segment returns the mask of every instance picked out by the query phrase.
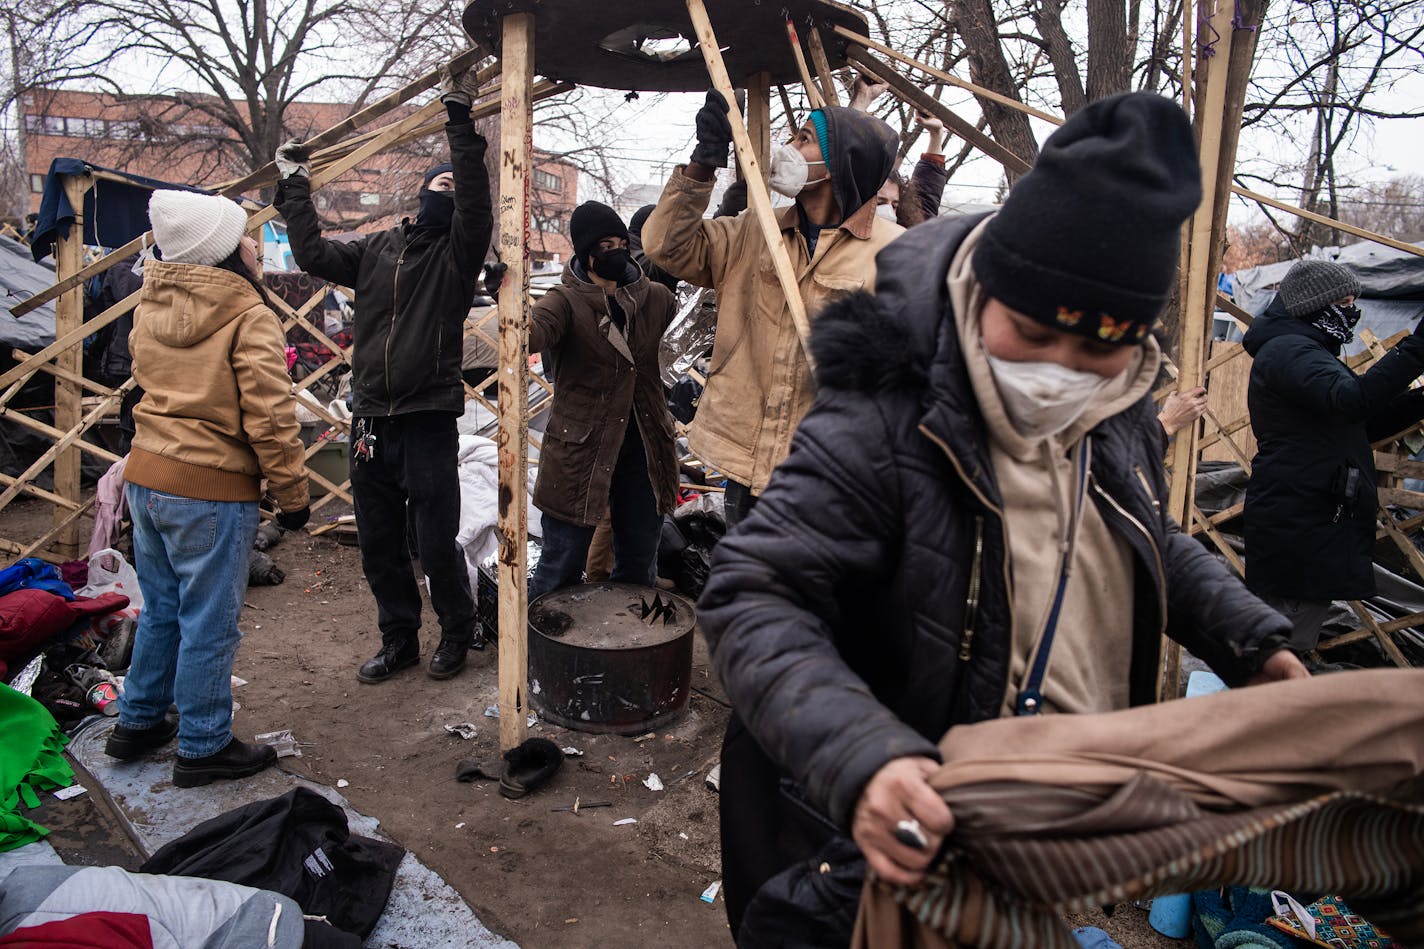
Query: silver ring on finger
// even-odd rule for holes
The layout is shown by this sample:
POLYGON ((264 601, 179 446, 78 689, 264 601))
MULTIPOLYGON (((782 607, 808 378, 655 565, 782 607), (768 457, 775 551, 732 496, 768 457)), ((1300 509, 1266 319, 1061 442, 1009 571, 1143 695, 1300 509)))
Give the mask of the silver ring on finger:
POLYGON ((893 835, 898 842, 913 849, 922 851, 928 849, 929 841, 918 820, 911 819, 907 820, 901 820, 896 823, 893 835))

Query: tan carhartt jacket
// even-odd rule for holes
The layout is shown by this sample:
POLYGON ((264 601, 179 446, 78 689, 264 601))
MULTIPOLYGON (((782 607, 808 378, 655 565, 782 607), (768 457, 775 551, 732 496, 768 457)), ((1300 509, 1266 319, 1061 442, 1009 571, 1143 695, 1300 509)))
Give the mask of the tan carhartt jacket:
POLYGON ((279 320, 246 279, 220 268, 149 260, 130 338, 134 377, 146 393, 134 411, 136 432, 126 469, 126 480, 152 489, 191 498, 222 501, 259 501, 263 477, 282 511, 293 511, 308 506, 308 489, 303 450, 285 358, 285 340, 279 320))
MULTIPOLYGON (((761 233, 750 211, 733 218, 703 219, 714 185, 685 177, 680 166, 669 179, 656 209, 643 226, 644 251, 654 263, 692 285, 716 288, 718 303, 717 330, 704 393, 689 433, 689 447, 698 458, 760 494, 774 469, 788 454, 792 435, 814 399, 814 380, 761 233)), ((876 253, 904 231, 899 226, 875 216, 873 199, 837 227, 822 230, 813 258, 799 229, 795 205, 777 212, 784 246, 789 253, 809 317, 814 320, 827 303, 852 291, 874 286, 876 253)))

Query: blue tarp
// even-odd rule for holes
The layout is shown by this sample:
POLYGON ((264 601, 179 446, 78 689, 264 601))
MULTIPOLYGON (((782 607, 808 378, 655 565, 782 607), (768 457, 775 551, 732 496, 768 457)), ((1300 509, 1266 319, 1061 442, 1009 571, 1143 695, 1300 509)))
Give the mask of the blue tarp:
POLYGON ((208 193, 212 192, 108 169, 73 158, 60 157, 53 160, 47 177, 31 245, 31 252, 36 262, 52 253, 56 239, 61 236, 67 237, 75 216, 62 184, 60 175, 79 175, 94 170, 121 177, 123 181, 96 179, 93 186, 85 195, 83 213, 85 243, 110 248, 118 247, 150 230, 147 209, 150 193, 157 188, 208 193))

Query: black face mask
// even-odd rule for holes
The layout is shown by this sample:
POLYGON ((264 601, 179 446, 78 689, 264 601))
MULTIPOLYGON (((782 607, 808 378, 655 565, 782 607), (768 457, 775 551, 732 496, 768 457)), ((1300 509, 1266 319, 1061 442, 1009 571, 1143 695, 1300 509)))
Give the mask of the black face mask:
POLYGON ((618 248, 610 250, 591 254, 591 268, 594 274, 606 280, 621 281, 625 276, 631 261, 630 251, 626 248, 618 248))
POLYGON ((1321 311, 1312 322, 1315 326, 1343 344, 1351 342, 1353 338, 1353 330, 1361 318, 1361 312, 1357 305, 1341 305, 1331 304, 1321 311))
POLYGON ((454 200, 449 192, 435 192, 423 187, 419 193, 419 211, 414 225, 425 228, 448 229, 452 221, 454 209, 454 200))

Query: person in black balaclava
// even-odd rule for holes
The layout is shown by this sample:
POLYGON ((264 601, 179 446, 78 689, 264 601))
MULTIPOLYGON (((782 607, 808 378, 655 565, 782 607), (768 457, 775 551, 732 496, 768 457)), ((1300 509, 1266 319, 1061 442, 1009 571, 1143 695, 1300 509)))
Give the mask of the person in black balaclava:
POLYGON ((486 142, 470 121, 470 104, 478 91, 473 71, 445 76, 442 87, 451 162, 432 167, 424 176, 416 219, 348 243, 323 239, 311 194, 309 157, 299 142, 282 146, 275 156, 281 178, 275 203, 287 223, 294 261, 309 274, 355 289, 351 482, 364 572, 376 601, 382 648, 356 673, 360 682, 377 683, 418 662, 421 597, 411 565, 408 521, 442 633, 427 670, 431 678, 448 679, 463 670, 469 648, 482 649, 465 561, 456 541, 459 513, 456 422, 465 405, 461 372, 463 329, 491 239, 492 217, 489 181, 484 162, 486 142))
POLYGON ((594 201, 574 209, 569 228, 575 254, 556 285, 532 309, 529 350, 556 353, 560 369, 533 499, 542 514, 543 546, 539 563, 529 586, 529 599, 580 581, 596 527, 606 514, 611 514, 614 560, 611 580, 650 586, 656 581, 656 558, 663 516, 676 505, 678 468, 672 420, 663 395, 658 355, 661 337, 675 314, 675 298, 665 285, 651 281, 630 255, 628 230, 613 209, 594 201))

